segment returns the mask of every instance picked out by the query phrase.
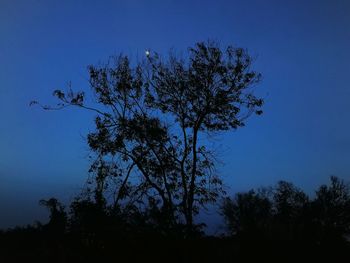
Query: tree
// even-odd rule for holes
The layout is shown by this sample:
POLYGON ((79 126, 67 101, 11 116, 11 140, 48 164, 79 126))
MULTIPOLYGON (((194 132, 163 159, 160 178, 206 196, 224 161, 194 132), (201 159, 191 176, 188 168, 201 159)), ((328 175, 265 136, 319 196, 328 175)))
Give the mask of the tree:
POLYGON ((268 238, 278 240, 295 240, 303 236, 305 230, 306 218, 306 212, 309 205, 309 197, 302 191, 289 182, 279 181, 275 187, 264 188, 257 191, 251 190, 245 193, 238 193, 232 198, 226 198, 223 202, 221 208, 222 213, 225 219, 228 230, 234 235, 244 235, 250 238, 268 238))
POLYGON ((307 219, 307 214, 310 202, 309 201, 309 197, 300 189, 290 182, 283 181, 279 181, 273 191, 273 201, 274 219, 273 223, 274 237, 281 240, 301 240, 306 239, 307 230, 307 226, 309 226, 307 219))
POLYGON ((321 241, 326 241, 333 242, 337 240, 340 241, 344 239, 346 235, 350 235, 350 191, 349 184, 347 184, 342 180, 332 175, 330 186, 324 185, 320 186, 316 193, 316 197, 312 205, 314 218, 313 223, 319 228, 318 231, 321 241))
POLYGON ((231 46, 221 49, 217 43, 209 41, 198 43, 188 50, 187 58, 180 58, 171 52, 165 59, 156 53, 147 51, 145 60, 132 65, 128 57, 123 55, 115 56, 107 64, 100 66, 89 66, 90 84, 97 101, 97 106, 85 105, 85 93, 70 91, 66 93, 58 89, 53 94, 61 101, 56 108, 43 106, 47 109, 61 109, 71 105, 98 113, 95 120, 96 130, 88 135, 88 144, 101 161, 91 169, 97 172, 97 195, 101 203, 101 191, 109 185, 106 180, 115 182, 114 206, 124 205, 127 198, 129 203, 145 204, 157 209, 168 218, 168 224, 176 224, 184 221, 190 231, 194 226, 193 217, 205 203, 215 201, 222 192, 222 182, 215 170, 215 155, 202 139, 206 135, 243 127, 247 118, 254 113, 260 115, 263 100, 253 95, 253 88, 260 79, 260 74, 251 69, 252 59, 244 49, 231 46))
POLYGON ((292 184, 292 183, 284 181, 279 181, 275 188, 273 197, 275 209, 276 216, 283 222, 289 222, 289 221, 299 217, 303 210, 305 206, 309 203, 309 199, 307 195, 303 191, 292 184))
POLYGON ((251 190, 245 193, 237 193, 232 199, 228 197, 224 199, 221 208, 222 214, 226 222, 227 227, 231 235, 244 235, 251 239, 255 237, 262 237, 266 235, 270 229, 273 213, 272 208, 273 204, 269 198, 262 191, 258 192, 251 190))
POLYGON ((55 235, 64 233, 67 223, 67 215, 64 209, 64 206, 55 198, 51 198, 47 200, 40 200, 39 203, 40 205, 44 206, 49 210, 50 214, 49 219, 50 217, 49 222, 47 225, 47 227, 51 234, 55 234, 55 235))

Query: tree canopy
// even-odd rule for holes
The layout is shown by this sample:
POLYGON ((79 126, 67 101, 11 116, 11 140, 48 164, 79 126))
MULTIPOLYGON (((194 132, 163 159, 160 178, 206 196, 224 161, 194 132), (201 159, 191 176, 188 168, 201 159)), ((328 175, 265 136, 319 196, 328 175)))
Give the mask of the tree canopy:
MULTIPOLYGON (((106 201, 104 192, 108 187, 114 189, 112 201, 114 207, 146 207, 162 215, 168 226, 185 223, 189 230, 194 226, 193 217, 205 204, 216 200, 223 191, 221 180, 215 169, 215 154, 201 138, 208 134, 231 130, 243 127, 249 115, 262 113, 263 100, 255 96, 253 92, 256 85, 260 81, 261 75, 252 69, 252 59, 246 50, 232 46, 221 48, 215 41, 199 42, 189 49, 186 57, 180 57, 172 53, 165 57, 148 50, 144 60, 134 63, 125 55, 114 56, 107 64, 96 66, 89 66, 89 82, 97 104, 93 106, 86 104, 84 92, 78 92, 57 90, 53 93, 60 101, 56 109, 74 106, 93 111, 97 114, 95 121, 96 130, 88 134, 88 144, 98 157, 91 167, 91 171, 95 173, 95 198, 102 206, 106 201)), ((44 107, 51 110, 56 107, 44 107)))

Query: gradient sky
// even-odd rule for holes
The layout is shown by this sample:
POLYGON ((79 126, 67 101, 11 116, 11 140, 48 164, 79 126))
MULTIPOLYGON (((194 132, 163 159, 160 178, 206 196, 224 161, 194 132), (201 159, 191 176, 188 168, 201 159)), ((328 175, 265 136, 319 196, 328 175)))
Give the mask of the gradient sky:
POLYGON ((217 137, 217 147, 220 151, 219 159, 224 163, 218 167, 230 192, 273 184, 281 179, 291 181, 311 194, 318 185, 327 182, 330 175, 336 175, 350 182, 350 83, 350 1, 324 0, 312 1, 248 1, 161 0, 157 1, 106 1, 0 0, 0 227, 11 227, 18 224, 32 223, 36 219, 45 220, 47 213, 37 205, 39 199, 55 196, 68 203, 78 193, 86 179, 89 162, 87 158, 89 151, 84 138, 88 131, 93 129, 92 121, 93 115, 77 110, 69 110, 49 112, 28 105, 31 100, 36 99, 46 103, 53 103, 52 90, 59 88, 64 89, 70 80, 74 89, 88 89, 86 65, 104 61, 111 55, 121 52, 132 56, 141 55, 149 48, 163 54, 171 48, 182 51, 196 42, 210 38, 220 41, 223 45, 232 44, 246 48, 256 59, 254 68, 263 74, 263 80, 256 92, 265 98, 264 114, 260 117, 252 117, 244 128, 217 137))

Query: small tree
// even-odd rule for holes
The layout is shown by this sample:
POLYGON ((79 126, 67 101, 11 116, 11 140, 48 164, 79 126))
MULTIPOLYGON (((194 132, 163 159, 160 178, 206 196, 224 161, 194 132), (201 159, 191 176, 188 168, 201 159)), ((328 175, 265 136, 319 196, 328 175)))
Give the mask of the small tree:
POLYGON ((221 207, 221 211, 226 223, 228 230, 231 235, 242 235, 249 238, 264 237, 270 231, 273 214, 272 207, 273 209, 273 204, 269 197, 261 192, 257 192, 251 189, 249 192, 243 193, 238 193, 232 198, 228 197, 224 199, 221 207))
POLYGON ((51 198, 47 200, 41 200, 40 199, 39 204, 46 207, 49 211, 50 212, 49 221, 47 225, 48 229, 49 230, 51 234, 63 234, 65 230, 67 223, 67 215, 64 209, 64 206, 55 198, 51 198))
POLYGON ((306 217, 310 203, 309 198, 303 191, 290 182, 283 181, 279 181, 273 190, 273 197, 272 195, 273 203, 274 216, 273 225, 274 232, 273 234, 275 238, 282 240, 302 240, 306 238, 308 222, 306 217))
MULTIPOLYGON (((112 178, 115 183, 114 205, 118 207, 123 199, 128 198, 130 202, 145 202, 158 209, 167 217, 169 222, 178 223, 184 220, 189 230, 193 228, 193 216, 198 212, 200 207, 211 201, 215 201, 222 191, 222 182, 214 170, 214 151, 207 148, 206 143, 200 140, 206 134, 231 130, 244 126, 246 119, 253 113, 260 114, 263 101, 253 95, 252 88, 260 79, 260 75, 251 69, 252 59, 244 49, 229 46, 223 50, 214 42, 196 43, 194 48, 189 48, 188 57, 180 58, 171 53, 165 60, 158 55, 147 50, 145 60, 132 66, 128 57, 122 55, 115 57, 103 66, 89 66, 90 84, 99 106, 92 107, 85 104, 83 92, 75 93, 71 91, 65 93, 58 89, 53 93, 61 102, 56 108, 60 109, 69 106, 74 106, 96 112, 96 130, 88 135, 89 146, 104 161, 97 165, 98 175, 98 187, 105 186, 104 180, 112 178)), ((97 195, 101 202, 101 191, 96 191, 97 195)))
POLYGON ((321 235, 321 240, 334 242, 336 240, 341 240, 350 234, 350 186, 342 180, 332 175, 330 185, 322 185, 316 192, 316 197, 313 203, 314 224, 320 228, 318 235, 321 235))
POLYGON ((292 184, 292 183, 284 181, 279 181, 277 185, 274 190, 273 200, 274 202, 275 214, 278 220, 286 224, 290 223, 295 220, 301 216, 304 210, 309 203, 309 199, 307 195, 303 191, 292 184))

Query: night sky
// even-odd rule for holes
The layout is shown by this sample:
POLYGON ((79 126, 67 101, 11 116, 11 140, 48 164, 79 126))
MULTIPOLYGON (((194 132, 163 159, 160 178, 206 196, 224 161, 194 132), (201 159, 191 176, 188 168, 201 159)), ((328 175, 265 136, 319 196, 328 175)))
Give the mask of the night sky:
POLYGON ((264 77, 256 92, 265 99, 264 114, 250 118, 246 127, 215 137, 220 162, 218 167, 230 192, 273 184, 282 179, 292 182, 311 194, 316 187, 327 182, 330 175, 335 175, 350 182, 350 65, 350 1, 327 0, 301 1, 213 1, 176 0, 148 1, 61 1, 0 0, 0 228, 30 223, 36 219, 45 221, 48 215, 38 204, 39 199, 55 196, 67 203, 80 191, 87 177, 89 151, 85 138, 88 131, 93 129, 93 115, 77 109, 69 109, 61 111, 44 111, 38 107, 29 107, 29 102, 34 99, 47 104, 57 102, 52 96, 52 91, 58 88, 65 89, 69 80, 75 90, 89 90, 87 66, 108 60, 109 56, 122 52, 135 58, 143 56, 147 48, 164 54, 171 48, 181 52, 196 42, 211 39, 218 40, 223 45, 232 44, 246 48, 256 60, 254 66, 264 77))

